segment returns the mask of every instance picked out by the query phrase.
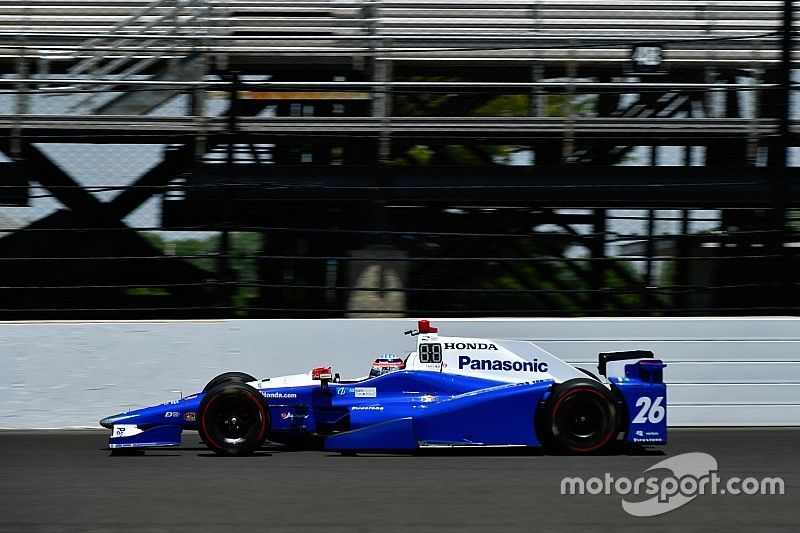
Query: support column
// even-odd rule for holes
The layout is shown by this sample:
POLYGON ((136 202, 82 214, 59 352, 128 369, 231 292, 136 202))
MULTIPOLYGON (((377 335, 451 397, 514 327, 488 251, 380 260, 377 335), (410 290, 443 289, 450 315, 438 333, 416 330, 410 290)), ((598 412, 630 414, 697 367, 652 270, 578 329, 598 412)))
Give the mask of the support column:
POLYGON ((22 126, 21 117, 29 113, 30 99, 27 83, 21 81, 30 78, 30 65, 29 60, 26 55, 26 49, 21 49, 17 60, 16 71, 17 79, 20 80, 16 85, 17 92, 15 106, 15 123, 12 129, 10 143, 10 156, 15 159, 19 159, 22 151, 22 126))
MULTIPOLYGON (((605 271, 607 219, 607 210, 603 209, 595 209, 593 215, 593 231, 594 235, 590 243, 590 249, 592 261, 591 266, 591 284, 590 289, 593 291, 598 291, 606 288, 606 280, 605 271)), ((591 292, 590 299, 592 311, 604 309, 607 296, 601 292, 591 292)))
POLYGON ((570 56, 566 65, 566 73, 568 78, 567 93, 565 99, 565 126, 564 137, 562 143, 562 162, 568 163, 575 152, 574 125, 575 119, 575 108, 573 100, 575 95, 575 89, 574 82, 577 75, 577 68, 575 58, 575 47, 577 44, 573 42, 569 51, 570 56))
POLYGON ((772 215, 774 232, 773 244, 770 248, 776 256, 777 276, 778 283, 773 306, 787 309, 797 304, 793 297, 798 292, 792 284, 792 257, 790 249, 786 245, 790 237, 787 216, 787 208, 785 200, 787 195, 789 172, 789 148, 792 144, 791 137, 791 111, 790 104, 792 85, 793 19, 794 15, 793 0, 784 0, 783 11, 781 63, 779 77, 781 89, 781 96, 779 100, 779 144, 776 151, 778 159, 775 163, 774 186, 776 200, 772 215))
MULTIPOLYGON (((391 89, 390 85, 392 78, 392 64, 388 61, 380 60, 374 60, 373 71, 373 80, 375 84, 373 88, 373 98, 372 113, 373 117, 380 119, 381 127, 379 135, 378 157, 377 158, 379 164, 386 164, 390 162, 391 156, 391 141, 390 118, 392 113, 391 106, 391 89)), ((384 46, 388 47, 388 43, 384 46)))

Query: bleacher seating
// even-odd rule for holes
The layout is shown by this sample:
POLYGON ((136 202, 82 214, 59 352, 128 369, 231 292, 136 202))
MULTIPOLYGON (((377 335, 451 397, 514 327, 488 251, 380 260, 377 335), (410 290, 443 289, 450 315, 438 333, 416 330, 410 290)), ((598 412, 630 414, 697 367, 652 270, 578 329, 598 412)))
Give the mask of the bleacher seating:
MULTIPOLYGON (((779 30, 784 2, 777 0, 674 0, 642 0, 637 2, 620 0, 501 0, 444 0, 292 1, 222 0, 0 0, 0 43, 4 43, 0 54, 11 55, 11 41, 43 49, 53 59, 69 55, 76 42, 141 35, 168 38, 181 36, 204 40, 203 45, 214 52, 247 54, 262 53, 292 54, 317 52, 351 54, 378 47, 403 57, 428 58, 532 58, 559 61, 571 58, 578 60, 620 61, 630 41, 669 41, 671 61, 712 61, 747 63, 752 60, 775 61, 780 54, 775 50, 747 37, 770 34, 779 30), (568 55, 571 46, 589 40, 599 46, 568 55), (708 39, 699 46, 695 39, 708 39)), ((166 41, 148 44, 153 51, 190 49, 187 40, 171 44, 166 41)))

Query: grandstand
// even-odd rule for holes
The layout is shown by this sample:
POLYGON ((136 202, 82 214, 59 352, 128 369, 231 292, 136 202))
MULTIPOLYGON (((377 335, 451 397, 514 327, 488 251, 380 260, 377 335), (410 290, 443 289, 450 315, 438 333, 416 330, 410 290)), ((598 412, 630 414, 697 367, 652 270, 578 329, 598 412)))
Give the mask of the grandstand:
POLYGON ((798 117, 789 104, 794 87, 790 74, 798 55, 784 26, 794 4, 780 1, 438 1, 71 0, 0 0, 0 150, 5 156, 0 201, 24 214, 32 200, 28 185, 40 187, 61 206, 21 228, 0 228, 0 273, 5 317, 330 316, 365 314, 617 314, 796 313, 799 292, 797 214, 800 184, 790 162, 798 142, 798 117), (163 145, 163 157, 142 163, 140 177, 122 184, 111 167, 103 187, 87 188, 48 152, 47 146, 163 145), (181 257, 152 239, 167 230, 213 236, 216 249, 181 257), (126 218, 154 197, 160 203, 157 222, 133 228, 126 218), (390 292, 377 276, 360 276, 370 265, 393 272, 390 292), (255 235, 257 244, 235 251, 237 234, 255 235), (632 256, 617 253, 625 244, 644 253, 632 256), (712 213, 710 222, 698 225, 698 210, 712 213), (766 263, 775 275, 766 281, 760 274, 766 263), (113 199, 98 201, 97 192, 117 193, 113 199))

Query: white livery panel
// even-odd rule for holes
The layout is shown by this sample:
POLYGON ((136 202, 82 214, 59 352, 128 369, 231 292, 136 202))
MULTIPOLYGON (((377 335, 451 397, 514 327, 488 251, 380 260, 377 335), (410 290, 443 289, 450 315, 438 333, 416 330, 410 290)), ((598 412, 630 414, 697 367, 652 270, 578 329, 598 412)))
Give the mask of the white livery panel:
POLYGON ((514 383, 549 380, 560 382, 575 378, 585 377, 584 373, 531 342, 457 337, 445 337, 432 334, 420 334, 418 338, 417 351, 409 356, 407 363, 407 369, 437 371, 514 383))

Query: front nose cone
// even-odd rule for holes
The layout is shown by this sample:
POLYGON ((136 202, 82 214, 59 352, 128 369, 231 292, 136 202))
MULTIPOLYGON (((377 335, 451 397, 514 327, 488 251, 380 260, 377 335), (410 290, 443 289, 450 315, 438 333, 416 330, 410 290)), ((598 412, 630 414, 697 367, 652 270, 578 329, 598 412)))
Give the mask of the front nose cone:
POLYGON ((127 418, 131 418, 129 415, 121 414, 111 416, 107 417, 99 421, 99 424, 103 427, 109 429, 113 429, 113 426, 118 423, 123 419, 127 418))
POLYGON ((113 425, 113 420, 117 417, 115 416, 110 416, 112 417, 107 417, 100 420, 99 424, 103 427, 108 429, 112 429, 114 424, 113 425))

